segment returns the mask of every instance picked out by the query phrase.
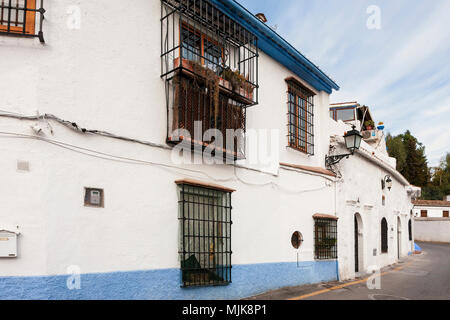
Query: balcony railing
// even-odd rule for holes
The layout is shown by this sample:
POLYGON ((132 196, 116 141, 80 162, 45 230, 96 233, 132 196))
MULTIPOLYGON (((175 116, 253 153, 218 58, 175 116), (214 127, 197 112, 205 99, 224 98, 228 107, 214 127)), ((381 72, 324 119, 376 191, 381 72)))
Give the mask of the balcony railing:
MULTIPOLYGON (((243 158, 242 152, 239 147, 231 149, 226 148, 226 129, 241 130, 245 133, 245 122, 246 108, 258 104, 258 58, 257 37, 238 23, 229 17, 207 0, 161 0, 161 77, 166 81, 167 107, 169 116, 168 131, 168 139, 172 141, 171 134, 176 129, 187 129, 193 138, 195 122, 202 121, 201 127, 203 133, 210 129, 216 129, 222 132, 224 138, 223 147, 227 154, 232 154, 234 158, 243 158)), ((210 142, 194 141, 205 146, 210 142)))
POLYGON ((0 35, 3 34, 11 36, 30 37, 38 37, 41 43, 45 43, 42 28, 45 10, 43 7, 43 0, 0 0, 0 35))
POLYGON ((169 80, 179 73, 200 77, 210 76, 217 79, 223 92, 239 100, 247 106, 257 104, 258 100, 258 58, 257 37, 242 26, 224 14, 207 0, 162 0, 161 38, 162 78, 169 80))
POLYGON ((187 76, 182 75, 175 78, 171 87, 170 98, 169 123, 170 133, 168 138, 170 143, 178 143, 182 141, 191 143, 193 148, 197 145, 202 150, 207 147, 214 145, 214 153, 220 152, 224 158, 237 159, 244 159, 245 142, 244 138, 246 127, 246 107, 242 103, 230 98, 216 89, 212 89, 211 86, 187 76), (210 138, 206 137, 209 130, 216 135, 210 138), (189 134, 179 133, 181 129, 189 134), (214 132, 210 130, 215 128, 214 132))

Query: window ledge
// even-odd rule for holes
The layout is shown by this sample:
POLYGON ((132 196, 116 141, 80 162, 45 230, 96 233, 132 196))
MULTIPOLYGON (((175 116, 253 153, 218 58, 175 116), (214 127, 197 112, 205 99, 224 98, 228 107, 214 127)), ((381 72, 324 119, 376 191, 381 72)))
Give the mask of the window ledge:
POLYGON ((319 262, 319 261, 321 262, 332 261, 336 261, 339 259, 337 258, 326 258, 322 259, 318 258, 315 258, 314 260, 319 262))
POLYGON ((225 192, 229 192, 232 193, 236 191, 235 189, 228 188, 226 187, 211 183, 207 183, 192 179, 180 179, 182 180, 177 180, 174 182, 178 185, 189 185, 193 186, 202 187, 210 189, 217 190, 225 192))
POLYGON ((287 145, 286 147, 295 151, 301 152, 303 154, 307 156, 313 156, 313 154, 308 154, 306 150, 292 145, 287 145))
POLYGON ((284 163, 280 163, 281 166, 289 167, 291 168, 298 169, 302 170, 316 173, 321 174, 323 174, 331 176, 336 177, 336 174, 326 169, 320 167, 316 167, 300 165, 284 163))

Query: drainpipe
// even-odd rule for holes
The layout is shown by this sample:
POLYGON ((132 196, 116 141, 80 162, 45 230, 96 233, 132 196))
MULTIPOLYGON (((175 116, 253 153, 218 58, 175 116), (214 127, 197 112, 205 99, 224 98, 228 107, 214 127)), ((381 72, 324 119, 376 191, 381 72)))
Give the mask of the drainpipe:
MULTIPOLYGON (((335 180, 334 183, 334 212, 335 216, 337 217, 337 185, 338 181, 335 180)), ((340 252, 338 248, 337 249, 337 254, 336 265, 336 269, 337 281, 340 281, 339 272, 339 252, 340 252)), ((338 244, 340 243, 338 242, 337 242, 338 244)))

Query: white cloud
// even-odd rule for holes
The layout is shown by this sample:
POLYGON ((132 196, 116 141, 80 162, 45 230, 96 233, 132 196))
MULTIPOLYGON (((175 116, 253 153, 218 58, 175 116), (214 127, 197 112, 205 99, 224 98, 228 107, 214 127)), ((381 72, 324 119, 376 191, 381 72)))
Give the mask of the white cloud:
POLYGON ((409 129, 425 146, 429 162, 435 166, 444 154, 450 150, 450 131, 447 126, 450 119, 450 65, 448 61, 450 54, 450 20, 447 15, 450 10, 450 1, 446 0, 423 1, 419 0, 374 1, 368 0, 339 0, 317 1, 298 0, 294 1, 278 0, 275 6, 273 1, 241 0, 244 5, 250 5, 254 10, 261 11, 265 10, 279 26, 278 32, 289 41, 340 85, 341 90, 332 94, 330 102, 357 101, 370 106, 377 121, 384 121, 388 129, 395 134, 404 132, 409 129), (366 8, 374 3, 381 7, 381 30, 368 30, 366 26, 367 15, 366 8))

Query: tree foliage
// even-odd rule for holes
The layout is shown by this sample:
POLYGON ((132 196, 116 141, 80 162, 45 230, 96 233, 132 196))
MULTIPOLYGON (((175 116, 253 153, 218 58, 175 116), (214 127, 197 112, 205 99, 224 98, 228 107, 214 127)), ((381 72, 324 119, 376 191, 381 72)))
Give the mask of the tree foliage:
POLYGON ((395 136, 388 134, 386 138, 386 143, 389 156, 396 158, 397 162, 397 170, 412 184, 422 188, 422 199, 431 200, 442 200, 446 195, 450 195, 450 152, 441 160, 439 167, 428 167, 425 151, 425 146, 421 143, 408 131, 404 132, 406 133, 395 136))
POLYGON ((397 170, 412 184, 416 186, 423 187, 428 185, 430 178, 429 170, 425 152, 425 147, 409 131, 394 137, 388 134, 386 141, 389 156, 393 157, 397 159, 397 170))
POLYGON ((432 178, 429 184, 423 189, 422 194, 423 198, 430 200, 442 200, 446 195, 450 195, 450 153, 447 153, 445 157, 442 158, 439 166, 431 169, 432 178))

